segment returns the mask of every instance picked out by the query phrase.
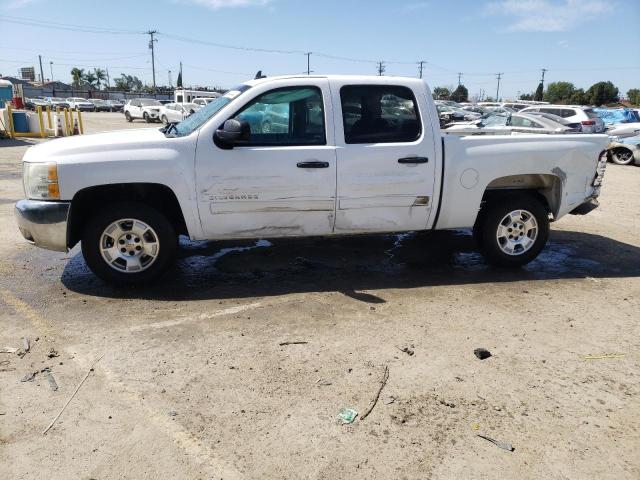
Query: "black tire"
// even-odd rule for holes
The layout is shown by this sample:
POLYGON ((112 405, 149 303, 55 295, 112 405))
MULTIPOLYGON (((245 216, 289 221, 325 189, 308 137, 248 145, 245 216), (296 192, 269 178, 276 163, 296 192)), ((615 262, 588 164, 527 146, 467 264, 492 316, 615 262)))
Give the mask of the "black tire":
POLYGON ((620 147, 612 150, 611 154, 611 158, 612 162, 618 165, 628 165, 633 163, 634 159, 633 152, 626 148, 620 147))
POLYGON ((536 258, 545 246, 549 235, 549 218, 547 210, 541 201, 530 195, 523 195, 515 194, 495 199, 485 206, 474 229, 474 237, 478 238, 481 250, 488 262, 494 265, 502 267, 520 267, 530 262, 536 258), (506 237, 500 240, 496 237, 500 224, 509 213, 517 210, 523 210, 530 213, 534 218, 537 225, 537 229, 533 243, 525 250, 520 253, 515 248, 513 254, 506 253, 500 246, 506 241, 506 237))
POLYGON ((177 246, 177 235, 173 226, 165 216, 155 209, 144 204, 128 202, 110 204, 97 213, 87 222, 84 228, 81 243, 83 256, 88 266, 94 274, 103 280, 116 286, 148 283, 158 279, 167 268, 172 265, 175 258, 177 246), (103 234, 106 228, 121 219, 135 219, 143 222, 152 229, 156 236, 159 248, 157 257, 147 268, 137 272, 128 272, 113 267, 103 258, 100 247, 103 234))
POLYGON ((132 122, 133 119, 128 111, 126 112, 125 113, 125 117, 127 121, 128 122, 132 122))
POLYGON ((143 114, 143 118, 146 123, 151 123, 151 120, 147 112, 144 112, 143 114))

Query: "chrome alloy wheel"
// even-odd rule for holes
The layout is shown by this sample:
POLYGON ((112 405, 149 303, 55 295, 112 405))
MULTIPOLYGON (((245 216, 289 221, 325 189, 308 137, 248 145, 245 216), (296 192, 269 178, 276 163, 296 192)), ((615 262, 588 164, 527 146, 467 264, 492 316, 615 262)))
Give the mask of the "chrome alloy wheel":
POLYGON ((539 230, 537 222, 533 214, 526 210, 514 210, 503 217, 498 226, 496 236, 499 248, 505 253, 513 256, 520 255, 528 251, 534 244, 537 238, 539 230))
POLYGON ((100 237, 100 251, 105 262, 112 268, 120 272, 131 273, 137 273, 148 269, 157 259, 160 247, 158 236, 150 226, 137 219, 120 219, 112 223, 105 229, 100 237))

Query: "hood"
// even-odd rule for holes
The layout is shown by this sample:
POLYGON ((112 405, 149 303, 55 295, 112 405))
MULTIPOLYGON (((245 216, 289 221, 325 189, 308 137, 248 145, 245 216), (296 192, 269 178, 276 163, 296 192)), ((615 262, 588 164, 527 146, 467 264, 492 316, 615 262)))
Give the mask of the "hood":
POLYGON ((68 160, 87 155, 98 154, 103 157, 111 152, 139 150, 166 144, 167 138, 158 128, 145 128, 143 129, 131 129, 61 138, 42 143, 29 148, 22 159, 26 162, 55 161, 59 163, 63 163, 68 160))

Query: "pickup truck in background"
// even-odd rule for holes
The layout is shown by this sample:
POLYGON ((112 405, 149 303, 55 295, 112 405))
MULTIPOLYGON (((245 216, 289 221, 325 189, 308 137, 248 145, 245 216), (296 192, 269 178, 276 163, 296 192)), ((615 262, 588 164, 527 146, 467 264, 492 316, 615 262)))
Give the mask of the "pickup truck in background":
POLYGON ((318 236, 470 228, 489 263, 516 268, 533 260, 546 245, 550 223, 569 213, 584 214, 596 207, 607 158, 599 158, 609 139, 604 135, 443 136, 430 90, 424 81, 411 78, 355 76, 293 76, 256 79, 239 85, 179 123, 156 128, 119 131, 59 139, 31 147, 23 157, 25 198, 14 207, 22 236, 41 247, 65 252, 81 241, 83 256, 93 273, 114 284, 143 283, 158 277, 174 260, 180 233, 199 240, 318 236), (267 113, 277 111, 277 121, 264 128, 267 113))

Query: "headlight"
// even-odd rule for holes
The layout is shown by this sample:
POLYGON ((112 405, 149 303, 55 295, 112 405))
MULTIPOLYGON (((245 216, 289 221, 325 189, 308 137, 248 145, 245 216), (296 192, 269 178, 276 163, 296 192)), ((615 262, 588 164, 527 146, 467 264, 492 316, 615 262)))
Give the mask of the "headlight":
POLYGON ((58 182, 57 167, 56 163, 52 162, 38 163, 33 163, 25 162, 23 165, 23 176, 24 188, 26 197, 30 199, 49 200, 59 199, 60 195, 58 182))

